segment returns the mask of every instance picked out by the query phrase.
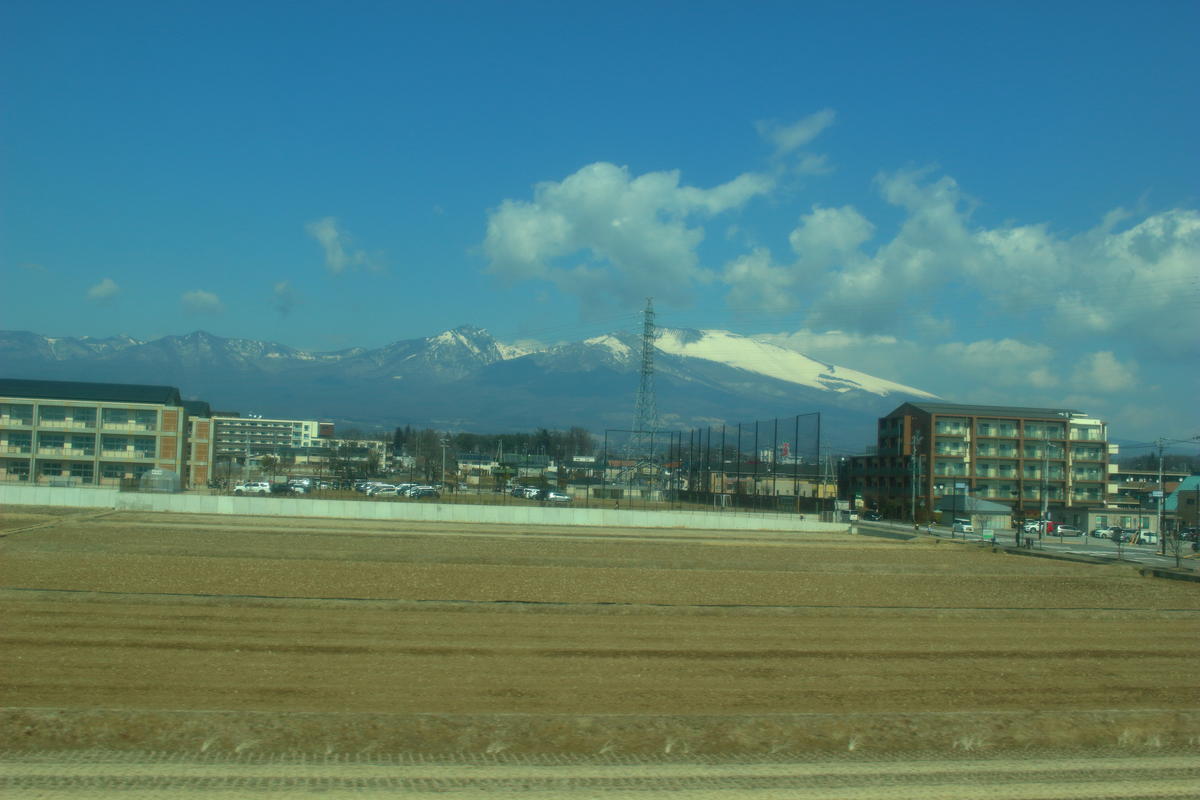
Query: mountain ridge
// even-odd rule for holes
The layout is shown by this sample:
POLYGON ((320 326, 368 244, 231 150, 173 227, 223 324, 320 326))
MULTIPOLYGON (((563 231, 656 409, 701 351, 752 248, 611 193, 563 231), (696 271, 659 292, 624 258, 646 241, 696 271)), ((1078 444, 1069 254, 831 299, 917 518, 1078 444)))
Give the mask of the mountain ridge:
MULTIPOLYGON (((523 347, 501 343, 483 328, 463 324, 428 337, 395 341, 378 348, 355 347, 325 352, 299 349, 277 342, 222 337, 202 330, 145 341, 129 337, 49 337, 29 331, 0 331, 0 370, 11 377, 177 385, 186 398, 208 400, 213 406, 288 418, 318 418, 382 427, 404 424, 484 430, 582 426, 594 429, 630 426, 641 363, 639 334, 621 331, 542 347, 523 347)), ((655 364, 658 401, 663 426, 683 427, 819 411, 859 428, 874 430, 874 419, 909 398, 935 398, 932 393, 823 361, 764 341, 721 330, 661 329, 656 342, 655 364)))

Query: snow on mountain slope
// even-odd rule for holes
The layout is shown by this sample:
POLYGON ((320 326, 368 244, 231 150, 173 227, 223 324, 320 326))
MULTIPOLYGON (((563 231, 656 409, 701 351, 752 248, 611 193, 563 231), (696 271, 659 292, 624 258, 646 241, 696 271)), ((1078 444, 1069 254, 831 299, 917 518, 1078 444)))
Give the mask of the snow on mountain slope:
POLYGON ((859 390, 882 396, 895 393, 934 399, 935 395, 901 384, 874 377, 858 371, 817 361, 798 352, 721 330, 683 331, 672 329, 660 329, 655 347, 665 353, 715 362, 796 384, 836 392, 859 390))
POLYGON ((602 347, 607 349, 614 358, 621 359, 628 358, 632 352, 631 348, 611 334, 608 334, 591 338, 584 340, 583 344, 602 347))

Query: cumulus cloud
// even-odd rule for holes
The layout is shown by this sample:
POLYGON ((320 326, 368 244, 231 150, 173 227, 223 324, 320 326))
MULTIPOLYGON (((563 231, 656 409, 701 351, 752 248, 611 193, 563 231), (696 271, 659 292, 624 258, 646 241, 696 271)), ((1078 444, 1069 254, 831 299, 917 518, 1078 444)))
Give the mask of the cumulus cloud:
POLYGON ((326 267, 333 275, 338 275, 348 270, 366 269, 372 271, 382 271, 382 260, 379 256, 353 246, 353 238, 339 226, 337 219, 333 217, 326 217, 306 224, 306 232, 317 241, 324 251, 326 267))
POLYGON ((1136 363, 1129 361, 1124 362, 1117 358, 1113 352, 1105 350, 1089 354, 1080 362, 1074 371, 1073 382, 1076 388, 1083 391, 1102 392, 1123 391, 1138 384, 1138 371, 1136 363))
POLYGON ((291 285, 289 281, 282 281, 274 284, 272 291, 272 305, 276 311, 285 316, 289 314, 299 300, 298 296, 295 290, 291 285))
POLYGON ((87 297, 89 301, 98 302, 103 302, 109 300, 119 293, 120 289, 118 285, 110 278, 106 277, 98 283, 94 285, 87 290, 87 297))
POLYGON ((550 181, 536 184, 532 201, 508 199, 490 213, 484 247, 491 273, 513 280, 540 279, 550 281, 572 294, 595 297, 597 293, 629 303, 649 294, 668 300, 685 300, 695 284, 712 280, 712 273, 701 265, 697 250, 706 233, 698 221, 739 208, 774 187, 772 177, 748 172, 726 183, 707 189, 681 184, 678 170, 633 176, 628 168, 600 162, 586 166, 559 182, 550 181))
POLYGON ((911 320, 916 311, 968 294, 982 313, 1028 325, 1035 321, 1045 334, 1081 338, 1099 333, 1127 331, 1150 347, 1181 355, 1198 353, 1200 315, 1193 313, 1200 290, 1200 212, 1184 209, 1169 210, 1132 221, 1125 211, 1110 213, 1094 228, 1075 235, 1056 234, 1046 224, 981 226, 971 220, 976 204, 950 176, 932 177, 928 171, 903 171, 879 175, 877 186, 883 199, 905 212, 897 233, 868 250, 875 233, 872 223, 851 206, 826 210, 815 206, 789 236, 795 258, 778 262, 762 250, 731 260, 722 274, 733 306, 740 308, 757 296, 762 311, 797 305, 807 309, 809 326, 871 332, 889 331, 911 320), (754 269, 747 269, 744 261, 752 256, 754 269), (788 301, 774 294, 788 292, 788 301), (752 285, 765 279, 769 286, 752 285))
POLYGON ((199 314, 218 314, 224 312, 224 307, 217 294, 197 289, 184 292, 181 297, 181 303, 186 311, 199 314))

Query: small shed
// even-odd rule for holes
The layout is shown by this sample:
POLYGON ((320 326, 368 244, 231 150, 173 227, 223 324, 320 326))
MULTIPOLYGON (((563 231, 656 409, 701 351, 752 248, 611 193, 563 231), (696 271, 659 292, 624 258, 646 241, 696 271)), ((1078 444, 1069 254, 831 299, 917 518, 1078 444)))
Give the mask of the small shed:
POLYGON ((939 521, 948 526, 952 525, 955 519, 968 519, 977 531, 1010 529, 1012 521, 1012 508, 1004 504, 987 501, 964 494, 945 496, 939 499, 936 509, 939 515, 939 521))
POLYGON ((175 471, 160 469, 151 469, 142 474, 139 483, 139 491, 148 492, 180 492, 180 476, 175 471))

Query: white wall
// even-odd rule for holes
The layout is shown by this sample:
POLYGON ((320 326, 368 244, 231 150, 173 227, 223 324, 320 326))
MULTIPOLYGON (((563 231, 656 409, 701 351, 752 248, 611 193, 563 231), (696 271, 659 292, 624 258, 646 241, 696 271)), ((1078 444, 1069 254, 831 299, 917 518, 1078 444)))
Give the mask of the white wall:
POLYGON ((827 532, 848 531, 848 523, 826 523, 794 515, 721 512, 653 511, 566 508, 533 506, 500 506, 379 501, 325 500, 313 498, 275 498, 174 494, 124 493, 108 488, 60 487, 0 485, 0 505, 29 505, 106 508, 164 512, 351 519, 371 519, 510 524, 545 524, 614 527, 827 532))

